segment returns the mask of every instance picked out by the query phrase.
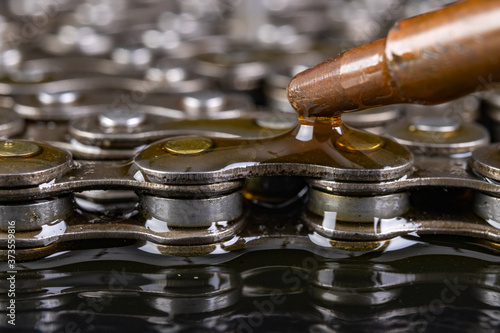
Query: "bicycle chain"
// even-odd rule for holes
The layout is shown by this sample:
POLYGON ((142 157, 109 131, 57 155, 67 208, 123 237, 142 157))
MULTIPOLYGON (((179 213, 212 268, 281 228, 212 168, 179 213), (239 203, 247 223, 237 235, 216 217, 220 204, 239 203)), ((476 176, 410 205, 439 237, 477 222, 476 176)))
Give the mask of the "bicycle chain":
MULTIPOLYGON (((223 312, 226 325, 238 327, 237 317, 255 311, 255 305, 269 309, 270 297, 278 295, 277 301, 286 298, 291 304, 284 311, 303 313, 318 312, 323 315, 308 325, 312 327, 336 318, 361 319, 369 318, 373 327, 373 321, 381 316, 391 325, 393 320, 419 313, 432 299, 418 295, 422 287, 451 295, 460 294, 482 311, 497 308, 495 297, 498 293, 498 250, 487 249, 479 258, 470 256, 471 252, 477 254, 465 245, 457 252, 443 244, 429 250, 424 243, 403 240, 404 251, 394 251, 388 259, 382 253, 391 246, 401 247, 401 242, 392 240, 366 247, 352 248, 348 251, 314 248, 305 242, 292 244, 286 251, 292 252, 299 265, 290 263, 291 258, 285 258, 277 252, 265 254, 268 265, 262 266, 262 251, 228 252, 221 255, 193 257, 191 261, 174 261, 173 257, 149 256, 146 264, 143 257, 150 250, 147 243, 142 243, 140 249, 119 254, 99 252, 95 249, 89 249, 81 255, 78 264, 86 267, 85 271, 75 271, 71 257, 63 252, 40 263, 36 261, 24 263, 25 269, 19 273, 23 280, 23 289, 18 292, 18 308, 23 309, 24 319, 20 325, 28 327, 38 323, 41 315, 49 316, 44 325, 59 325, 67 322, 72 312, 70 304, 83 304, 82 309, 92 309, 102 317, 113 319, 114 313, 105 307, 117 297, 143 302, 145 306, 134 309, 134 317, 147 320, 145 327, 151 328, 166 324, 177 325, 187 314, 201 325, 210 325, 211 320, 223 312), (353 252, 359 254, 370 250, 379 261, 361 264, 352 257, 353 252), (126 269, 113 263, 120 262, 120 255, 138 266, 130 265, 126 269), (308 300, 305 305, 298 302, 295 309, 294 297, 308 300), (452 265, 453 269, 443 268, 443 260, 452 265), (40 289, 40 278, 44 281, 45 288, 40 289), (422 267, 418 272, 413 271, 414 266, 422 267), (352 306, 361 310, 353 313, 352 306), (45 304, 40 309, 38 302, 45 304)), ((283 311, 277 306, 270 316, 279 316, 283 311)), ((5 289, 6 283, 4 278, 1 286, 5 289)), ((164 253, 173 254, 163 247, 164 253)))

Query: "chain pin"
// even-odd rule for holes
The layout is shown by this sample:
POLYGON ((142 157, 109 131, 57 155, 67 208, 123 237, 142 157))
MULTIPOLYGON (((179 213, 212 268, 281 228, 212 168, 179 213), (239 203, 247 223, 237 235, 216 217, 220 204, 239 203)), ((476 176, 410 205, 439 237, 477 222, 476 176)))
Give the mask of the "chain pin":
POLYGON ((186 138, 180 138, 169 140, 165 143, 163 148, 167 151, 172 153, 179 154, 188 155, 201 153, 207 150, 213 146, 213 141, 207 138, 199 137, 188 137, 186 138))
POLYGON ((20 141, 2 140, 0 143, 0 157, 30 157, 37 154, 41 151, 41 148, 37 145, 33 143, 20 141))

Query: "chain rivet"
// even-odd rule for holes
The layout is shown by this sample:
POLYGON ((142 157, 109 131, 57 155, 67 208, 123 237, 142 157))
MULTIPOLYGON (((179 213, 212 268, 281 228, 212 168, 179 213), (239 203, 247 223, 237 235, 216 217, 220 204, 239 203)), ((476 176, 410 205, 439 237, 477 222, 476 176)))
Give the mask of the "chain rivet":
POLYGON ((185 138, 179 138, 168 140, 164 145, 164 149, 169 152, 177 154, 189 155, 190 154, 197 154, 203 152, 207 150, 213 146, 213 141, 207 138, 199 137, 189 137, 185 138))
POLYGON ((184 96, 181 101, 181 103, 186 110, 202 110, 200 109, 220 110, 223 106, 226 101, 225 96, 221 93, 214 91, 206 91, 202 92, 199 92, 184 96))
POLYGON ((37 96, 38 100, 44 105, 63 104, 70 104, 75 102, 81 97, 81 93, 77 91, 65 91, 63 92, 52 93, 44 92, 40 92, 37 96))
POLYGON ((410 131, 414 131, 416 130, 424 132, 448 133, 457 131, 460 127, 459 123, 451 119, 442 118, 436 117, 427 117, 415 119, 409 127, 410 131))

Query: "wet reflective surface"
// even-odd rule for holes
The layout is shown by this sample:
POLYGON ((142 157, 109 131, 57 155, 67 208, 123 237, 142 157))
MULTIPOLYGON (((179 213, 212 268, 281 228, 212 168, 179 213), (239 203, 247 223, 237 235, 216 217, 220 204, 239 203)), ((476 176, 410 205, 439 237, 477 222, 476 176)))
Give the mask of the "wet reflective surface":
MULTIPOLYGON (((303 213, 305 197, 301 196, 297 182, 297 198, 284 207, 253 204, 259 197, 246 198, 247 211, 245 228, 226 240, 203 245, 163 245, 143 240, 109 239, 72 241, 29 250, 38 260, 18 261, 15 287, 16 329, 21 332, 172 332, 385 332, 389 331, 420 332, 436 331, 455 332, 471 331, 490 332, 500 326, 500 244, 456 236, 424 236, 413 233, 386 240, 361 241, 331 240, 308 228, 300 218, 303 213)), ((10 283, 7 262, 2 262, 0 278, 0 329, 8 332, 10 283)), ((366 225, 377 230, 406 223, 402 218, 366 225)), ((290 200, 284 194, 291 189, 276 192, 276 201, 263 202, 267 204, 290 200)), ((117 215, 109 215, 109 228, 116 228, 117 215)), ((58 228, 66 223, 60 222, 51 227, 58 228)), ((41 235, 52 230, 35 231, 41 235)), ((246 184, 246 191, 252 190, 251 184, 246 184)))
MULTIPOLYGON (((200 153, 186 154, 173 153, 164 147, 171 139, 157 142, 145 148, 134 159, 135 165, 145 173, 149 181, 167 183, 183 178, 187 182, 190 175, 195 173, 196 181, 208 183, 237 178, 248 175, 265 176, 266 170, 258 170, 258 166, 270 165, 280 163, 281 173, 288 175, 303 175, 315 167, 324 167, 337 169, 337 174, 333 174, 333 170, 316 175, 332 179, 349 177, 349 174, 358 170, 371 173, 380 178, 399 178, 409 171, 413 159, 408 150, 389 139, 351 128, 341 123, 340 117, 324 118, 319 117, 310 119, 299 118, 300 124, 293 129, 283 134, 269 138, 257 139, 236 139, 212 138, 211 146, 200 153), (394 172, 392 176, 384 175, 394 172)), ((196 139, 203 142, 207 138, 200 137, 196 139)))
MULTIPOLYGON (((20 263, 16 279, 16 328, 26 332, 90 332, 97 331, 118 332, 131 331, 154 332, 322 332, 384 332, 391 330, 410 332, 436 331, 457 332, 470 331, 489 332, 500 326, 500 291, 498 245, 473 243, 465 238, 422 238, 410 236, 380 243, 372 248, 358 243, 358 249, 338 242, 336 248, 288 246, 267 246, 239 251, 223 252, 215 247, 211 254, 189 257, 160 254, 157 247, 146 243, 132 243, 119 240, 109 241, 106 247, 98 249, 84 249, 92 244, 78 244, 79 249, 61 251, 37 261, 20 263)), ((2 332, 6 330, 8 297, 3 292, 0 300, 2 315, 2 332)), ((1 289, 8 290, 7 273, 2 273, 1 289)))

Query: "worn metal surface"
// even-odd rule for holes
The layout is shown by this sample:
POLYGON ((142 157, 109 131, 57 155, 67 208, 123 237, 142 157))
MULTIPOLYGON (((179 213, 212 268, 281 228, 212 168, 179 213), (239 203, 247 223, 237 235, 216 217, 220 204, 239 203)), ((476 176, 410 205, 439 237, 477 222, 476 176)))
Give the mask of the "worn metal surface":
POLYGON ((447 156, 454 155, 467 155, 478 148, 488 145, 490 139, 488 131, 483 126, 473 123, 465 123, 461 124, 457 121, 441 117, 427 117, 423 118, 418 118, 411 121, 401 122, 387 127, 387 134, 403 145, 407 147, 418 154, 447 156))
POLYGON ((62 175, 69 170, 72 164, 72 157, 70 153, 45 144, 39 144, 27 141, 9 140, 0 140, 0 145, 4 147, 5 153, 0 155, 1 162, 0 165, 0 187, 14 187, 34 185, 40 185, 52 181, 62 175), (11 146, 15 148, 19 146, 21 149, 18 153, 9 151, 11 146))
POLYGON ((17 231, 22 231, 41 230, 43 226, 47 226, 55 223, 59 220, 63 220, 71 214, 74 208, 72 197, 63 197, 59 198, 19 203, 8 203, 4 204, 0 203, 0 230, 7 231, 9 222, 15 222, 17 231))
POLYGON ((140 201, 142 212, 146 217, 152 217, 164 223, 166 227, 182 227, 186 228, 209 227, 213 224, 217 225, 219 223, 226 224, 241 217, 243 213, 242 200, 240 191, 215 197, 195 199, 180 198, 180 199, 164 198, 146 195, 141 196, 140 201))
POLYGON ((310 196, 307 208, 310 212, 323 217, 323 224, 326 225, 330 223, 332 227, 337 221, 354 222, 364 222, 373 223, 375 219, 388 219, 402 216, 410 209, 409 197, 408 193, 397 193, 385 195, 371 196, 345 196, 335 195, 313 189, 311 189, 309 194, 310 196))

